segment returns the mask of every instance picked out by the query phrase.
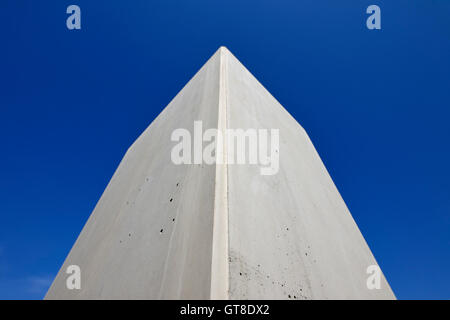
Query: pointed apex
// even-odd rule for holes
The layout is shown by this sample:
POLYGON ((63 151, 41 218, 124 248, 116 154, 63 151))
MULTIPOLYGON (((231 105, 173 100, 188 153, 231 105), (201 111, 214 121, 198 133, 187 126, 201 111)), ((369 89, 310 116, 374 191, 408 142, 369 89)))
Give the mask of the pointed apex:
POLYGON ((220 46, 218 50, 223 53, 229 52, 230 51, 226 48, 228 47, 222 46, 220 46))

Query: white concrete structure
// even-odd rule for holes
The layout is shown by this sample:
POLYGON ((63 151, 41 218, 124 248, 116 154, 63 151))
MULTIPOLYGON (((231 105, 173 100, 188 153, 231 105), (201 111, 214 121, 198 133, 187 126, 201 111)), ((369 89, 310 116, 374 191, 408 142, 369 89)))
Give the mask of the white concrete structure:
POLYGON ((46 299, 333 299, 395 299, 386 279, 381 274, 381 289, 367 289, 367 267, 377 263, 305 131, 232 54, 223 46, 209 60, 128 150, 67 258, 47 294, 46 299), (258 165, 243 164, 227 165, 174 165, 170 158, 172 146, 171 133, 179 127, 192 131, 195 120, 202 120, 204 128, 280 129, 279 173, 269 176, 261 176, 258 165), (66 267, 77 264, 81 269, 81 290, 66 289, 66 267))

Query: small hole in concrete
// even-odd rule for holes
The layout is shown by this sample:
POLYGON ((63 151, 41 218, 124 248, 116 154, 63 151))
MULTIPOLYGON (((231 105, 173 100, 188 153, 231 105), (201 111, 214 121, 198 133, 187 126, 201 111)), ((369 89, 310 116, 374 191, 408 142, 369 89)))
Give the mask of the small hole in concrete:
POLYGON ((291 298, 291 295, 288 295, 288 298, 291 298))
POLYGON ((129 237, 131 237, 131 233, 129 233, 129 237))
POLYGON ((163 233, 163 229, 162 230, 161 228, 160 233, 163 233))
POLYGON ((177 183, 176 186, 179 186, 179 183, 177 183))
POLYGON ((173 198, 171 198, 170 201, 171 203, 173 200, 173 198))
POLYGON ((239 273, 241 277, 242 275, 241 271, 240 273, 239 273))
POLYGON ((174 223, 175 219, 175 218, 173 218, 172 220, 174 223))

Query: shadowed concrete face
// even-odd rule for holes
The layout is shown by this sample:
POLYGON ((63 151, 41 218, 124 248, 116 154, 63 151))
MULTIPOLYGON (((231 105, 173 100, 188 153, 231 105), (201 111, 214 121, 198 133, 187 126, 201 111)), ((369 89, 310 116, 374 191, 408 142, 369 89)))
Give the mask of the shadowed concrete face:
MULTIPOLYGON (((45 299, 179 299, 290 299, 343 299, 347 298, 362 299, 395 298, 386 280, 381 276, 381 290, 368 290, 366 268, 376 262, 305 131, 228 50, 222 47, 208 61, 129 149, 107 187, 49 290, 45 299), (229 129, 280 129, 279 170, 275 175, 260 175, 260 166, 248 164, 208 164, 175 165, 171 160, 171 134, 175 129, 184 128, 193 133, 194 121, 202 121, 204 128, 229 129), (81 270, 81 290, 69 290, 66 286, 68 265, 79 265, 81 270)), ((229 142, 225 138, 223 157, 227 155, 229 142)))

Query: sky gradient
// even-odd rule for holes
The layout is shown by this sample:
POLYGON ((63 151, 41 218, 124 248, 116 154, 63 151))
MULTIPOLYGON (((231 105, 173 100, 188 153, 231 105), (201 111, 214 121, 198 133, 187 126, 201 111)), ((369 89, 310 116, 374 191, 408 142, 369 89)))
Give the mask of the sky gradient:
POLYGON ((220 45, 226 46, 294 117, 308 133, 397 297, 401 299, 450 299, 450 125, 450 2, 445 0, 351 1, 316 0, 296 1, 155 1, 57 0, 31 1, 1 0, 0 5, 0 33, 4 42, 0 51, 0 143, 0 299, 42 299, 127 149, 220 45), (66 7, 72 4, 80 5, 82 14, 82 30, 69 31, 66 27, 66 7), (366 29, 366 9, 371 3, 381 6, 382 30, 366 29))

